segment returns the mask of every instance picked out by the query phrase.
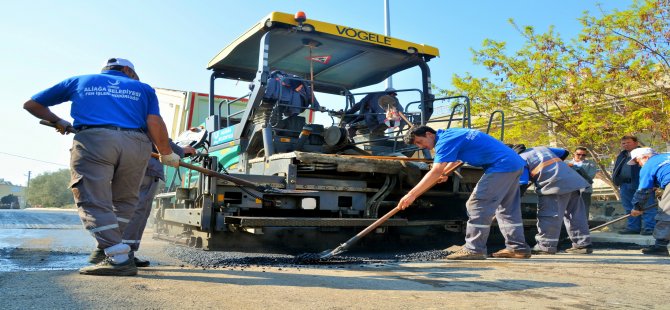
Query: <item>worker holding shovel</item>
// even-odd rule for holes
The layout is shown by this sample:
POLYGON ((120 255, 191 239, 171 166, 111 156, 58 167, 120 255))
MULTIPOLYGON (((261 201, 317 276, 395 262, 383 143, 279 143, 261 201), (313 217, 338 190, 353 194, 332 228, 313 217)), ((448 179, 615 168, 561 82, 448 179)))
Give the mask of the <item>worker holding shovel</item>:
POLYGON ((105 62, 101 73, 71 77, 35 95, 24 104, 24 109, 40 119, 53 123, 61 134, 77 131, 71 150, 71 187, 80 217, 85 227, 96 239, 98 248, 103 250, 106 256, 100 263, 80 269, 80 274, 128 276, 137 274, 137 267, 129 257, 130 247, 122 242, 122 232, 132 216, 138 201, 138 191, 150 156, 152 140, 161 154, 161 163, 173 166, 179 165, 179 156, 173 153, 169 145, 166 127, 159 113, 158 100, 152 87, 140 81, 131 62, 121 58, 110 58, 105 62), (49 107, 68 101, 72 102, 71 115, 74 120, 74 126, 50 111, 49 107))
POLYGON ((655 187, 663 189, 663 193, 659 205, 661 210, 656 217, 657 222, 652 235, 655 239, 655 244, 646 248, 642 249, 642 253, 647 255, 668 256, 668 245, 670 242, 670 190, 667 190, 667 186, 670 181, 670 153, 657 154, 653 149, 647 147, 643 148, 637 148, 631 151, 631 160, 626 164, 631 165, 641 165, 639 186, 634 195, 632 202, 634 207, 630 214, 632 216, 639 216, 644 213, 643 208, 647 200, 654 192, 655 187))
POLYGON ((469 219, 466 228, 465 245, 458 251, 449 255, 446 259, 463 260, 485 259, 487 255, 486 244, 494 215, 506 242, 506 248, 491 255, 497 258, 527 258, 531 256, 530 249, 525 240, 521 215, 519 180, 525 163, 514 151, 495 138, 476 130, 461 128, 454 128, 436 131, 429 126, 417 126, 410 129, 403 139, 409 145, 413 144, 422 149, 435 149, 434 163, 432 168, 415 187, 410 190, 398 203, 399 208, 404 209, 408 207, 417 199, 419 195, 434 185, 437 180, 443 182, 448 179, 441 174, 444 169, 460 160, 473 166, 484 167, 484 174, 477 184, 466 204, 469 219))

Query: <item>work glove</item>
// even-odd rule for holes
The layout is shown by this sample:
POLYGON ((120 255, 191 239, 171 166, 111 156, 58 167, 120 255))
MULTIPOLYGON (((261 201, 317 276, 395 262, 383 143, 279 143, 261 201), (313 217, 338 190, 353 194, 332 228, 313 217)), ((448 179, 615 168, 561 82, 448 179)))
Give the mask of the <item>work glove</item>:
POLYGON ((195 155, 197 152, 194 148, 189 145, 187 145, 183 147, 182 148, 184 155, 184 156, 188 156, 195 155))
POLYGON ((56 130, 63 135, 66 135, 70 133, 68 130, 68 128, 72 128, 72 124, 69 122, 62 119, 59 119, 55 124, 56 130))
POLYGON ((173 167, 179 167, 180 158, 181 157, 173 152, 172 153, 165 155, 161 154, 159 157, 159 160, 162 164, 173 167))

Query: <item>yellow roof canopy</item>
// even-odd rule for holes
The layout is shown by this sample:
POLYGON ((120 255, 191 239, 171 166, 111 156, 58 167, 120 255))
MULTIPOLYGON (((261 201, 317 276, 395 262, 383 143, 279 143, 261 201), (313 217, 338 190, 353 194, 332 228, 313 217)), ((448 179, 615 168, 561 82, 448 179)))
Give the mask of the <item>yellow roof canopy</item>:
POLYGON ((273 12, 264 18, 216 55, 208 64, 208 68, 223 73, 224 78, 250 81, 257 75, 261 40, 265 34, 269 35, 269 52, 268 65, 271 70, 280 70, 298 75, 308 80, 313 69, 316 91, 331 93, 339 93, 344 89, 354 89, 379 83, 394 74, 439 56, 439 51, 435 48, 349 27, 312 20, 307 20, 300 29, 292 14, 273 12))

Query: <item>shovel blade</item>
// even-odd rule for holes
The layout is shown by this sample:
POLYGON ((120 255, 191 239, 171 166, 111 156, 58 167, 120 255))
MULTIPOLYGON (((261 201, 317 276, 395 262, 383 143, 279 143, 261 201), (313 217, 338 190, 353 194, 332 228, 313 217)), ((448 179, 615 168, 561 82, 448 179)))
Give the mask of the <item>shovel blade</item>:
POLYGON ((333 250, 329 249, 318 253, 304 253, 296 256, 296 261, 302 263, 317 263, 320 261, 328 259, 342 252, 343 252, 339 247, 333 250))

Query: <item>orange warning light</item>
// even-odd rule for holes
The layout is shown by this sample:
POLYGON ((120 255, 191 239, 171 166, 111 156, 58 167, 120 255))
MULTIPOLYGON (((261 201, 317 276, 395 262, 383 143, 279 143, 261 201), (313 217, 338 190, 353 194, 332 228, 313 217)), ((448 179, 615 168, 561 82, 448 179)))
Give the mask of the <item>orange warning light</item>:
POLYGON ((306 19, 306 14, 302 11, 298 11, 294 16, 295 21, 301 24, 305 22, 307 18, 306 19))

